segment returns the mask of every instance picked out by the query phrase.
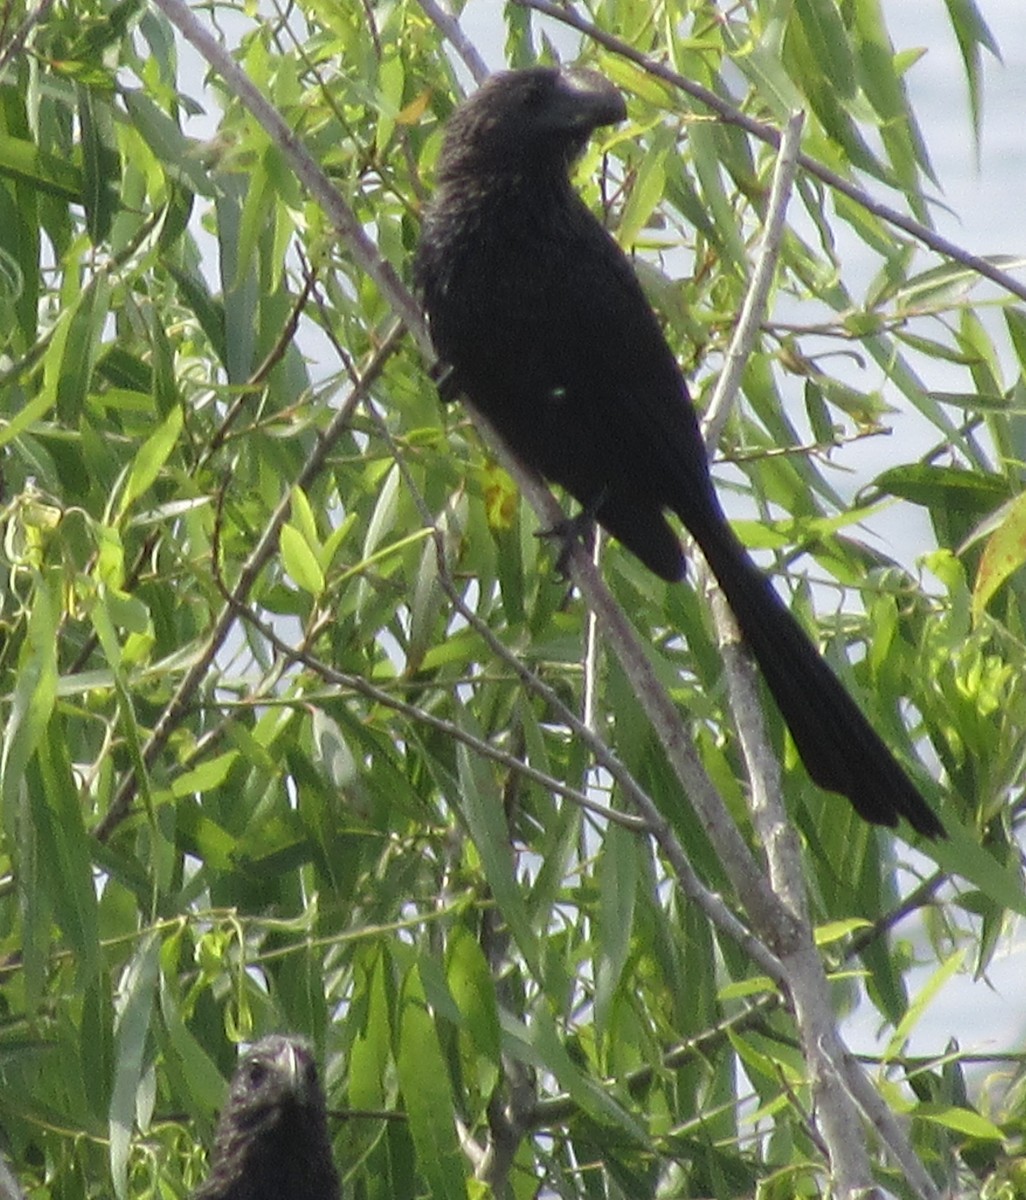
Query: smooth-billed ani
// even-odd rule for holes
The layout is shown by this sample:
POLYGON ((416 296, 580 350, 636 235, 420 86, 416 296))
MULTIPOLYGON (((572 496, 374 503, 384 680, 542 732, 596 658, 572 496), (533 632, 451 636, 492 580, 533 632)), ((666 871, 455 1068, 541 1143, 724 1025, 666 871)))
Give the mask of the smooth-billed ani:
POLYGON ((228 1097, 219 1117, 209 1177, 193 1194, 191 1200, 339 1200, 339 1180, 332 1158, 325 1099, 309 1047, 302 1039, 276 1035, 262 1039, 242 1057, 231 1081, 228 1097))
POLYGON ((734 534, 715 495, 695 414, 681 373, 627 258, 569 183, 569 167, 596 127, 620 122, 627 115, 623 98, 610 83, 592 71, 541 67, 496 74, 454 112, 448 123, 438 166, 436 193, 426 212, 414 269, 438 357, 451 371, 451 384, 482 411, 520 460, 570 492, 598 522, 664 580, 679 580, 686 572, 682 548, 665 515, 676 512, 699 545, 775 698, 810 776, 824 789, 844 794, 867 821, 894 826, 901 816, 926 837, 943 836, 943 827, 734 534))

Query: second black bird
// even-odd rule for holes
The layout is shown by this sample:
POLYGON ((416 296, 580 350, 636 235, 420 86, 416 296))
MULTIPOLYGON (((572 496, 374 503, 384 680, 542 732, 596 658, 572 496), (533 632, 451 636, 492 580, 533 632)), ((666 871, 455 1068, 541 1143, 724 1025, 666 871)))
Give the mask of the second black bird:
POLYGON ((453 373, 451 382, 483 412, 518 457, 575 496, 601 525, 666 581, 682 578, 685 567, 680 541, 665 518, 667 509, 677 514, 698 543, 774 696, 809 774, 821 787, 845 795, 867 821, 895 826, 901 816, 926 837, 943 836, 942 825, 732 532, 713 489, 702 441, 686 385, 628 259, 574 191, 567 170, 595 128, 624 120, 626 108, 616 88, 592 71, 543 68, 498 73, 456 110, 448 124, 438 167, 437 192, 426 214, 415 266, 436 352, 453 373))
POLYGON ((209 1176, 192 1195, 191 1200, 340 1200, 339 1178, 332 1158, 325 1099, 311 1051, 303 1039, 274 1035, 257 1042, 241 1059, 231 1081, 228 1097, 219 1117, 209 1176))

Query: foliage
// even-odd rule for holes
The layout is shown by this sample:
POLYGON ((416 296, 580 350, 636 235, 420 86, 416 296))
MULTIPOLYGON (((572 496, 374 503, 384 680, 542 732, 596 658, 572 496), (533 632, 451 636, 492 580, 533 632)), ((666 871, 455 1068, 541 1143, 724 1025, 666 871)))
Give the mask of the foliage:
MULTIPOLYGON (((738 901, 618 665, 586 657, 587 613, 557 574, 537 524, 458 406, 440 406, 428 364, 411 338, 390 337, 392 310, 238 98, 182 47, 162 13, 135 0, 55 2, 30 29, 17 5, 4 8, 0 117, 0 437, 3 454, 0 919, 0 1117, 11 1159, 34 1197, 183 1196, 196 1181, 237 1043, 280 1029, 308 1034, 324 1059, 345 1187, 358 1200, 465 1197, 473 1179, 575 1196, 818 1194, 827 1184, 792 1013, 750 957, 681 896, 648 837, 575 803, 580 790, 616 810, 626 803, 553 702, 580 712, 588 691, 596 730, 660 807, 705 884, 738 901), (524 684, 525 666, 553 695, 524 684)), ((1023 1138, 1022 1080, 987 1107, 967 1090, 955 1044, 933 1062, 904 1053, 931 992, 914 968, 983 973, 1022 901, 1016 841, 1025 746, 1022 555, 1026 308, 804 170, 793 198, 773 303, 719 450, 739 529, 818 630, 828 655, 953 831, 969 886, 878 830, 808 783, 769 711, 839 1014, 871 1004, 893 1035, 872 1072, 939 1184, 988 1174, 1023 1138), (911 410, 928 437, 915 455, 886 442, 888 469, 853 497, 838 470, 848 444, 884 433, 911 410), (895 530, 914 509, 927 513, 937 542, 915 568, 894 559, 862 525, 895 530), (921 382, 937 362, 965 382, 939 394, 921 382), (855 250, 876 269, 864 288, 848 277, 855 250), (925 905, 924 939, 896 919, 925 905)), ((624 88, 631 118, 587 152, 579 184, 628 247, 704 404, 744 294, 776 152, 611 49, 514 4, 494 26, 513 65, 569 47, 624 88)), ((445 119, 468 75, 428 4, 302 1, 284 11, 250 4, 196 10, 315 155, 384 257, 405 278, 445 119)), ((895 189, 911 215, 928 222, 932 168, 904 87, 916 55, 895 52, 876 1, 715 4, 610 2, 591 6, 602 28, 753 116, 779 125, 794 106, 808 109, 805 154, 870 191, 895 189)), ((742 758, 704 608, 690 589, 662 585, 611 543, 602 565, 746 838, 742 758)), ((971 0, 949 5, 978 113, 980 50, 995 47, 971 0)), ((911 1186, 880 1153, 879 1180, 901 1195, 911 1186)))

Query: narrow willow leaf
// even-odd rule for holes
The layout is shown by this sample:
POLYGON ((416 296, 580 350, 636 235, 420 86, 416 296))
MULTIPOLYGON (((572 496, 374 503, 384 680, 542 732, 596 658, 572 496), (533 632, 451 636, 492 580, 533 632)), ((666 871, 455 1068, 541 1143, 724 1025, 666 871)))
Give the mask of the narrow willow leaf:
POLYGON ((825 77, 829 80, 837 95, 845 99, 852 99, 856 92, 855 59, 850 37, 842 19, 841 10, 834 0, 796 0, 791 20, 800 21, 806 38, 825 77))
POLYGON ((55 914, 74 954, 81 987, 91 985, 101 968, 100 941, 96 891, 89 849, 90 843, 72 770, 63 721, 55 718, 50 720, 38 753, 41 787, 37 794, 30 788, 30 803, 49 881, 48 887, 55 914))
POLYGON ((325 589, 325 577, 316 555, 300 531, 293 525, 287 523, 282 526, 279 536, 279 541, 283 564, 290 578, 303 590, 314 596, 319 596, 325 589))
POLYGON ((477 940, 458 925, 450 936, 446 961, 446 979, 449 990, 478 1052, 498 1067, 500 1060, 500 1032, 494 982, 489 964, 477 940))
POLYGON ((320 543, 316 517, 309 499, 304 491, 298 487, 293 487, 290 493, 290 513, 292 522, 300 532, 310 548, 317 556, 319 562, 324 563, 324 550, 320 543))
POLYGON ((974 620, 981 619, 991 599, 1004 582, 1026 563, 1026 492, 1011 502, 1004 511, 999 523, 987 539, 979 565, 973 589, 972 607, 974 620))
POLYGON ((901 1053, 911 1033, 921 1021, 927 1007, 952 977, 961 969, 966 957, 966 949, 962 948, 952 953, 931 975, 927 982, 918 992, 903 1019, 896 1029, 885 1051, 885 1062, 894 1056, 901 1053))
POLYGON ((912 1111, 912 1115, 956 1131, 969 1137, 1001 1143, 1005 1141, 1006 1133, 1004 1129, 987 1119, 977 1112, 966 1107, 928 1104, 916 1105, 912 1111))
POLYGON ((379 947, 374 952, 361 957, 360 964, 364 985, 360 992, 364 998, 364 1017, 357 1030, 350 1050, 348 1076, 348 1094, 351 1105, 356 1109, 378 1110, 383 1108, 387 1101, 385 1082, 392 1062, 392 1040, 390 990, 387 979, 389 958, 379 947))
POLYGON ((113 119, 108 98, 95 89, 86 85, 80 85, 77 89, 84 180, 83 197, 89 235, 95 246, 107 239, 118 207, 118 195, 121 172, 113 119))
POLYGON ((55 703, 57 680, 57 627, 61 617, 59 575, 39 576, 28 623, 27 635, 20 654, 16 681, 0 751, 0 788, 2 792, 5 829, 14 830, 19 790, 28 761, 45 735, 55 703))
POLYGON ((695 169, 701 183, 703 199, 712 216, 718 241, 726 254, 743 273, 747 271, 747 253, 740 234, 736 214, 724 188, 713 133, 701 122, 690 127, 689 138, 693 153, 695 169))
POLYGON ((997 58, 1001 58, 999 47, 974 0, 944 0, 963 59, 974 131, 978 146, 982 116, 982 101, 981 88, 982 74, 980 49, 987 49, 997 58))
POLYGON ((633 932, 638 875, 638 854, 635 835, 615 824, 610 824, 606 831, 599 866, 598 950, 600 955, 596 970, 596 1018, 599 1029, 603 1029, 608 1021, 610 1007, 621 980, 627 960, 633 932))
POLYGON ((134 458, 131 469, 119 507, 119 516, 123 516, 132 503, 152 486, 173 450, 183 427, 184 416, 181 407, 173 407, 162 423, 144 443, 134 458))
POLYGON ((115 1035, 115 1072, 113 1093, 108 1117, 110 1140, 109 1155, 114 1188, 119 1200, 126 1200, 128 1193, 128 1163, 131 1137, 135 1119, 136 1099, 146 1066, 145 1051, 159 974, 160 937, 155 933, 148 933, 141 939, 123 980, 121 1005, 115 1035))
POLYGON ((213 790, 223 784, 232 768, 239 758, 239 752, 233 750, 204 761, 197 766, 177 777, 172 787, 173 795, 182 796, 213 790))
POLYGON ((82 203, 84 183, 81 169, 71 162, 41 150, 32 141, 0 134, 0 174, 28 183, 57 198, 75 203, 82 203))
POLYGON ((650 219, 653 211, 662 198, 665 188, 664 160, 669 146, 656 146, 641 160, 627 201, 621 213, 617 234, 624 247, 632 247, 639 234, 650 219))
POLYGON ((110 284, 105 275, 97 275, 79 295, 76 302, 62 314, 66 319, 48 347, 44 360, 44 387, 39 396, 49 396, 61 420, 71 426, 77 425, 91 386, 93 365, 101 340, 103 327, 109 316, 110 284))
POLYGON ((161 966, 159 988, 160 1012, 173 1063, 169 1063, 169 1071, 176 1083, 180 1080, 192 1103, 192 1110, 210 1121, 223 1102, 225 1091, 225 1080, 189 1027, 180 989, 183 979, 179 953, 185 940, 179 932, 165 940, 160 952, 161 966))
POLYGON ((575 1063, 568 1052, 564 1038, 558 1030, 550 1012, 544 1002, 536 1008, 531 1028, 531 1039, 545 1066, 578 1105, 596 1121, 626 1135, 641 1147, 649 1147, 649 1138, 646 1131, 634 1116, 622 1106, 606 1087, 575 1063))
POLYGON ((501 797, 490 774, 492 768, 461 743, 457 749, 460 789, 460 808, 472 836, 494 898, 508 923, 521 952, 535 970, 538 966, 538 949, 536 936, 530 924, 522 893, 515 876, 512 852, 501 797))
POLYGON ((396 1063, 404 1104, 417 1154, 417 1166, 427 1182, 430 1195, 436 1200, 468 1200, 465 1163, 456 1137, 455 1114, 448 1072, 433 1019, 428 1009, 418 969, 415 965, 405 979, 400 1009, 398 1054, 396 1063))
POLYGON ((179 181, 192 191, 210 199, 215 193, 216 189, 199 153, 199 144, 193 139, 186 137, 175 122, 165 113, 142 91, 127 89, 121 94, 126 109, 131 115, 134 129, 139 133, 169 176, 179 181))

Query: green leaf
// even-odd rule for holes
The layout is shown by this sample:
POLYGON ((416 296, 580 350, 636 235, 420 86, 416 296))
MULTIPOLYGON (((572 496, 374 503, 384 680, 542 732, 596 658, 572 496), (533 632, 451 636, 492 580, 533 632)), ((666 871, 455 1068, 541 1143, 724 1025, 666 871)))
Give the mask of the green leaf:
POLYGON ((971 513, 988 514, 1008 498, 1007 485, 998 477, 961 469, 922 464, 898 467, 886 471, 877 477, 873 484, 882 491, 932 509, 945 504, 971 513))
POLYGON ((84 191, 83 172, 71 162, 41 150, 31 141, 0 133, 0 174, 22 181, 58 198, 75 203, 81 203, 84 191))
POLYGON ((172 786, 173 795, 180 797, 212 790, 222 785, 240 756, 238 752, 233 750, 205 761, 176 778, 172 786))
POLYGON ((113 119, 108 98, 92 87, 79 85, 77 90, 83 159, 83 201, 86 212, 88 234, 93 244, 97 245, 107 240, 118 206, 118 187, 120 180, 120 160, 117 148, 113 119))
POLYGON ((628 248, 634 245, 641 231, 649 221, 656 206, 661 200, 665 190, 665 180, 664 161, 668 147, 657 147, 642 160, 626 203, 621 212, 617 235, 622 244, 628 248))
POLYGON ((1026 494, 1022 494, 1007 505, 997 521, 986 541, 974 584, 972 605, 974 619, 979 621, 992 597, 1005 581, 1026 563, 1026 494))
POLYGON ((598 946, 600 954, 596 969, 596 1021, 600 1031, 606 1027, 612 1002, 620 985, 634 930, 634 915, 638 877, 638 862, 635 835, 615 824, 610 824, 605 834, 599 872, 600 898, 598 913, 598 946))
POLYGON ((713 219, 718 240, 725 254, 738 269, 747 272, 747 253, 739 232, 737 217, 723 184, 715 139, 712 130, 701 122, 690 127, 689 138, 694 158, 695 168, 701 183, 703 199, 713 219))
POLYGON ((57 661, 60 579, 56 573, 37 577, 32 607, 29 614, 26 636, 19 655, 18 667, 0 754, 0 785, 3 797, 4 824, 9 836, 13 833, 19 794, 27 764, 46 734, 55 702, 57 682, 57 661))
POLYGON ((89 849, 90 845, 65 737, 65 724, 52 718, 38 748, 39 773, 35 778, 39 789, 29 788, 29 798, 53 909, 74 954, 80 986, 91 987, 101 968, 100 941, 96 891, 89 849))
POLYGON ((128 1200, 128 1167, 131 1138, 134 1127, 138 1094, 147 1063, 145 1051, 159 975, 160 940, 156 933, 148 933, 141 939, 130 963, 122 988, 122 1004, 115 1029, 115 1076, 109 1116, 110 1163, 115 1192, 120 1200, 128 1200))
POLYGON ((927 1007, 946 984, 961 968, 965 959, 965 949, 954 952, 947 957, 917 994, 904 1017, 895 1030, 885 1052, 885 1059, 901 1053, 911 1033, 921 1021, 927 1007))
POLYGON ((531 1040, 546 1070, 550 1071, 579 1107, 600 1124, 624 1134, 643 1148, 649 1145, 648 1135, 637 1119, 620 1104, 604 1085, 580 1068, 572 1059, 549 1011, 543 1003, 535 1010, 531 1027, 531 1040))
POLYGON ((378 947, 360 963, 360 973, 363 977, 363 986, 357 990, 364 997, 365 1015, 354 1035, 350 1053, 348 1081, 350 1103, 357 1109, 378 1110, 385 1106, 387 1098, 385 1083, 392 1059, 392 1043, 389 995, 386 977, 388 956, 378 947))
POLYGON ((319 596, 324 590, 326 581, 315 551, 310 546, 299 529, 293 525, 286 523, 281 528, 279 540, 283 563, 288 574, 297 585, 313 596, 319 596))
POLYGON ((173 451, 183 428, 183 413, 180 407, 174 407, 156 430, 145 442, 136 455, 119 505, 118 516, 122 517, 135 500, 149 490, 173 451))
POLYGON ((852 99, 856 91, 855 59, 850 39, 841 17, 841 8, 832 0, 796 0, 792 19, 800 21, 806 38, 824 75, 842 99, 852 99))
POLYGON ((963 1107, 931 1104, 919 1104, 912 1110, 912 1114, 916 1117, 939 1125, 970 1137, 1000 1142, 1004 1142, 1007 1138, 1004 1130, 974 1110, 963 1107))
POLYGON ((871 927, 871 922, 860 918, 852 918, 848 919, 830 922, 817 926, 815 930, 815 942, 817 946, 826 946, 846 938, 853 932, 871 927))
POLYGON ((98 275, 61 313, 43 353, 43 384, 33 398, 0 429, 0 445, 7 443, 28 429, 55 406, 63 420, 72 425, 76 424, 90 387, 92 366, 98 347, 104 322, 108 319, 109 285, 104 276, 98 275))
MULTIPOLYGON (((529 921, 522 894, 514 873, 508 830, 504 822, 502 801, 488 768, 478 756, 470 754, 465 744, 461 742, 457 749, 460 789, 460 809, 469 829, 481 861, 488 884, 521 952, 533 969, 537 971, 538 957, 537 939, 529 921)), ((463 719, 469 721, 469 714, 464 714, 463 719)))
POLYGON ((427 1006, 418 970, 415 965, 405 977, 400 1005, 398 1054, 396 1065, 411 1133, 417 1154, 417 1164, 427 1183, 430 1195, 436 1200, 467 1200, 467 1186, 465 1165, 456 1136, 455 1113, 448 1072, 432 1017, 427 1006))
POLYGON ((982 108, 981 82, 982 78, 980 48, 989 50, 999 61, 1001 57, 998 45, 982 16, 974 0, 944 0, 961 52, 966 74, 973 128, 978 147, 981 126, 982 108))
POLYGON ((324 562, 324 551, 320 543, 316 518, 306 493, 300 487, 294 487, 290 494, 290 503, 292 522, 301 533, 303 538, 311 549, 316 553, 319 561, 324 562))
POLYGON ((449 990, 478 1051, 498 1067, 500 1060, 500 1033, 494 981, 490 967, 478 942, 460 927, 456 927, 449 940, 446 965, 446 977, 449 990))
POLYGON ((121 93, 125 106, 132 119, 133 127, 144 139, 167 173, 190 190, 210 199, 217 192, 214 178, 204 166, 199 153, 200 146, 196 141, 183 135, 178 125, 151 100, 143 91, 129 89, 121 93))
POLYGON ((160 952, 161 967, 159 989, 160 1011, 173 1064, 170 1072, 175 1081, 180 1081, 189 1096, 191 1110, 202 1114, 209 1121, 222 1105, 225 1092, 225 1082, 219 1071, 188 1026, 179 988, 182 966, 179 961, 179 951, 184 940, 180 933, 166 938, 160 952))

